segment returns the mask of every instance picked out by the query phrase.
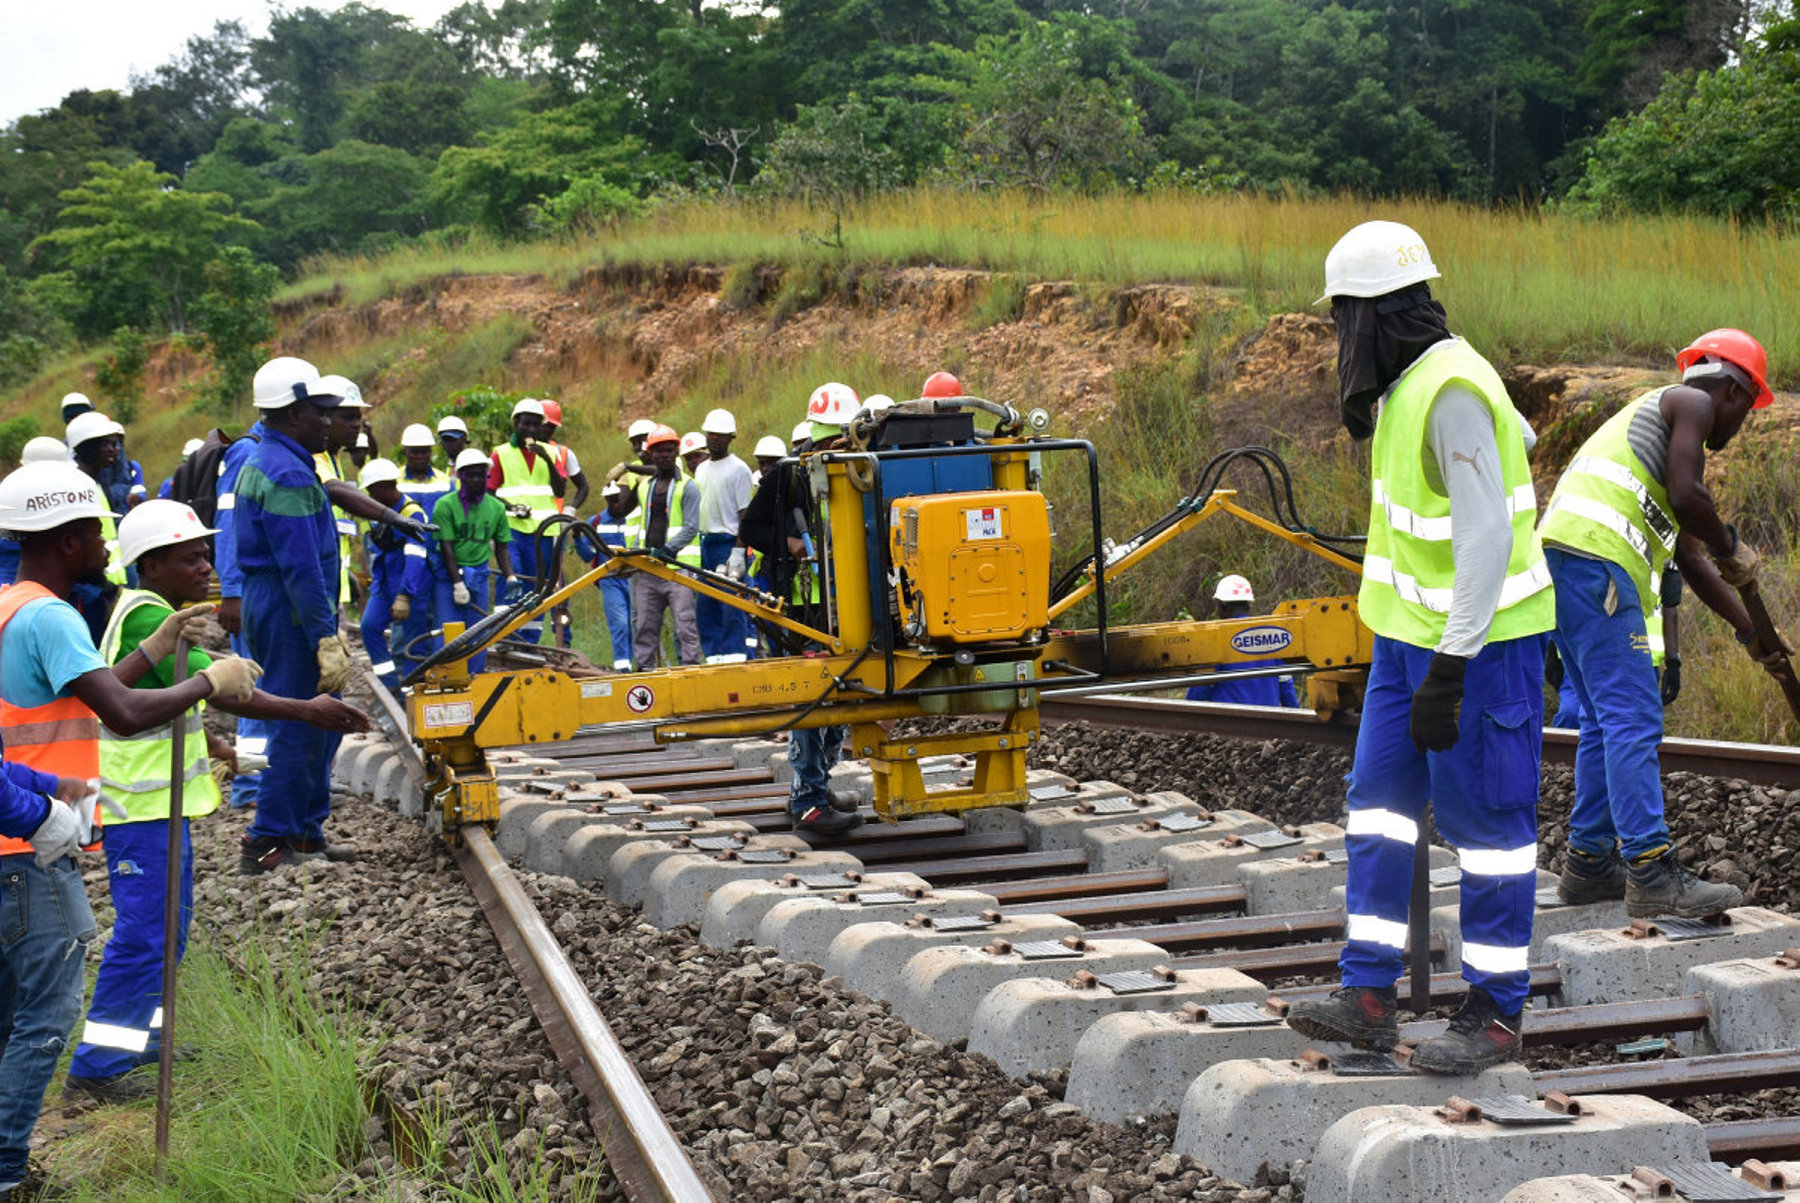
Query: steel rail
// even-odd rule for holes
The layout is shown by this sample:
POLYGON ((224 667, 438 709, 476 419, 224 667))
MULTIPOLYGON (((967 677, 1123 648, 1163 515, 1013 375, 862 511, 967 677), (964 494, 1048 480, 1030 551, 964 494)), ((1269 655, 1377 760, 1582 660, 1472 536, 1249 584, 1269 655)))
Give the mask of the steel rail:
MULTIPOLYGON (((1358 726, 1353 718, 1341 715, 1323 722, 1311 711, 1137 697, 1062 698, 1047 694, 1040 699, 1040 718, 1047 723, 1079 722, 1166 734, 1209 734, 1252 740, 1284 739, 1345 748, 1354 746, 1358 726)), ((1668 738, 1659 747, 1662 771, 1730 778, 1789 788, 1800 788, 1800 747, 1668 738)), ((1576 732, 1548 727, 1543 731, 1543 758, 1546 763, 1572 764, 1577 741, 1576 732)))
POLYGON ((1800 1085, 1800 1048, 1682 1058, 1561 1068, 1533 1073, 1533 1085, 1540 1093, 1555 1090, 1572 1095, 1627 1093, 1662 1098, 1674 1098, 1716 1094, 1740 1095, 1760 1090, 1800 1085))
POLYGON ((1800 1118, 1781 1117, 1769 1119, 1714 1122, 1704 1125, 1709 1153, 1719 1160, 1735 1164, 1754 1158, 1765 1160, 1785 1160, 1800 1157, 1800 1118))

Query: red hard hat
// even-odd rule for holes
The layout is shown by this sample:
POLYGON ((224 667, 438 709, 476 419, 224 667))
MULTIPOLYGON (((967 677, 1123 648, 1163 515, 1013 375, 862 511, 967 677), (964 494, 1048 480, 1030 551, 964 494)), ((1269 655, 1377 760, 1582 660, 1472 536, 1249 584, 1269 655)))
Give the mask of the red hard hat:
POLYGON ((957 376, 945 371, 936 371, 926 379, 921 392, 921 398, 950 398, 964 395, 963 387, 957 376))
POLYGON ((553 400, 546 399, 541 401, 544 412, 544 417, 547 422, 560 426, 563 419, 562 410, 560 404, 553 400))
POLYGON ((657 424, 645 437, 645 449, 666 442, 679 444, 680 437, 674 429, 665 424, 657 424))
POLYGON ((1707 356, 1715 356, 1741 369, 1751 377, 1758 392, 1752 408, 1762 408, 1772 404, 1773 396, 1767 384, 1767 357, 1765 349, 1755 338, 1741 330, 1733 328, 1719 328, 1701 335, 1677 355, 1677 366, 1684 372, 1707 356))

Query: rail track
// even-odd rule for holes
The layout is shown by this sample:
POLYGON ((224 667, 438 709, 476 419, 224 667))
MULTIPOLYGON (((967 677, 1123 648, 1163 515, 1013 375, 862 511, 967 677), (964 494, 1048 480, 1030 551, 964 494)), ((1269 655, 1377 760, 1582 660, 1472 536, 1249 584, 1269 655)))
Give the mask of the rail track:
MULTIPOLYGON (((862 828, 828 846, 852 853, 872 871, 914 873, 936 889, 978 884, 1012 915, 1053 915, 1082 924, 1085 939, 1147 939, 1170 952, 1170 969, 1231 968, 1276 985, 1285 1003, 1330 989, 1293 980, 1333 974, 1340 945, 1342 912, 1326 910, 1271 916, 1246 915, 1243 886, 1172 887, 1167 870, 1093 872, 1081 849, 1033 850, 1021 830, 972 830, 963 818, 939 815, 862 828)), ((633 1200, 711 1198, 696 1170, 569 962, 485 831, 472 830, 455 856, 560 1059, 587 1100, 620 1188, 633 1200)), ((742 769, 728 759, 654 745, 642 736, 598 735, 531 750, 566 767, 748 823, 757 832, 786 831, 785 789, 766 770, 742 769)), ((1800 1086, 1800 1048, 1773 1052, 1545 1069, 1534 1075, 1540 1092, 1631 1093, 1674 1099, 1800 1086)), ((1354 740, 1354 724, 1319 721, 1309 714, 1125 697, 1045 699, 1045 719, 1168 733, 1208 733, 1246 739, 1290 739, 1347 746, 1354 740)), ((1706 1023, 1705 1000, 1683 997, 1533 1011, 1527 1035, 1531 1047, 1571 1046, 1692 1031, 1706 1023)), ((1665 769, 1800 787, 1800 750, 1671 739, 1663 747, 1665 769)), ((1708 1125, 1712 1155, 1731 1162, 1800 1155, 1800 1119, 1783 1116, 1708 1125)), ((382 724, 422 784, 424 773, 393 698, 376 688, 382 724)), ((1428 984, 1433 1005, 1455 1004, 1465 988, 1460 976, 1437 973, 1428 984)), ((1553 995, 1562 983, 1556 964, 1532 966, 1532 994, 1553 995)), ((1546 757, 1572 753, 1572 738, 1554 731, 1546 737, 1546 757)), ((1429 1018, 1406 1026, 1406 1039, 1424 1038, 1444 1026, 1429 1018)))

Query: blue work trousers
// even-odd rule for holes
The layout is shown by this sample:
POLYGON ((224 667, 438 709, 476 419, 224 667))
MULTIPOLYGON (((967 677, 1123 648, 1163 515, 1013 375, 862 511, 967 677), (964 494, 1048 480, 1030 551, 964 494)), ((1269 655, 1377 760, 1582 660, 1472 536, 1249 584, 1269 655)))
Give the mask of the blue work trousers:
POLYGON ((1463 978, 1491 995, 1504 1014, 1516 1013, 1525 1001, 1536 882, 1536 811, 1540 779, 1543 666, 1547 637, 1537 635, 1488 643, 1467 665, 1457 744, 1445 752, 1420 752, 1409 735, 1411 704, 1434 652, 1377 635, 1348 790, 1347 944, 1339 960, 1345 986, 1390 987, 1397 981, 1403 966, 1415 848, 1427 801, 1431 803, 1438 833, 1458 851, 1462 872, 1460 895, 1463 978))
POLYGON ((612 667, 617 671, 631 671, 632 665, 633 635, 630 580, 623 577, 614 576, 602 578, 597 585, 602 597, 605 619, 612 648, 612 667))
POLYGON ((814 806, 830 807, 831 803, 829 794, 830 770, 838 761, 849 728, 841 725, 795 729, 790 734, 788 760, 793 770, 789 807, 791 815, 798 817, 814 806))
MULTIPOLYGON (((459 605, 453 600, 453 582, 434 576, 435 608, 440 621, 444 623, 461 622, 465 627, 472 627, 484 617, 483 611, 489 608, 491 570, 487 564, 476 566, 463 566, 459 568, 460 579, 469 588, 470 602, 466 605, 459 605)), ((469 659, 470 672, 481 672, 485 665, 485 651, 469 659)))
MULTIPOLYGON (((705 595, 695 595, 696 618, 703 656, 707 663, 730 662, 747 658, 748 620, 744 612, 705 595)), ((723 574, 737 541, 734 534, 706 533, 699 535, 702 568, 723 574)))
MULTIPOLYGON (((522 533, 514 530, 509 547, 513 570, 526 590, 536 589, 536 577, 552 557, 553 541, 548 538, 522 533)), ((537 618, 526 624, 510 637, 523 642, 541 643, 543 635, 543 619, 537 618)))
MULTIPOLYGON (((267 755, 267 735, 265 720, 240 716, 236 720, 235 746, 238 751, 256 755, 267 755)), ((256 805, 261 779, 260 773, 234 775, 228 801, 232 808, 246 808, 256 805)), ((242 634, 230 636, 230 645, 234 654, 245 657, 250 654, 242 634)))
MULTIPOLYGON (((296 720, 266 720, 267 754, 270 763, 258 789, 257 814, 246 832, 249 839, 321 840, 330 809, 329 770, 340 736, 296 720)), ((253 572, 245 576, 242 609, 245 641, 250 655, 265 669, 258 688, 277 696, 306 700, 320 693, 316 642, 293 620, 286 590, 278 576, 253 572)))
POLYGON ((389 639, 389 629, 392 622, 391 614, 395 596, 389 585, 379 580, 371 581, 366 603, 360 619, 360 628, 365 649, 370 660, 372 672, 390 692, 397 693, 399 686, 399 674, 389 639))
POLYGON ((1569 844, 1577 850, 1608 857, 1617 843, 1625 859, 1670 844, 1657 751, 1663 735, 1663 708, 1638 593, 1628 574, 1617 564, 1546 547, 1546 557, 1556 589, 1556 641, 1566 675, 1579 703, 1579 733, 1574 776, 1575 796, 1569 824, 1569 844))
MULTIPOLYGON (((104 828, 103 840, 115 917, 112 933, 105 946, 83 1032, 68 1071, 73 1076, 107 1078, 153 1062, 158 1058, 162 1024, 161 974, 164 951, 164 909, 167 884, 168 834, 166 821, 110 823, 104 828)), ((193 859, 188 824, 184 819, 177 959, 184 955, 193 908, 193 859)))
POLYGON ((441 646, 441 640, 429 635, 439 625, 436 613, 436 573, 427 576, 427 584, 418 596, 411 596, 412 608, 409 617, 398 624, 394 632, 392 649, 396 663, 396 672, 403 676, 421 660, 441 646))
POLYGON ((57 1062, 81 1013, 87 949, 96 936, 96 926, 75 861, 65 856, 46 869, 39 867, 33 853, 0 856, 0 1184, 20 1181, 25 1174, 29 1139, 57 1062))

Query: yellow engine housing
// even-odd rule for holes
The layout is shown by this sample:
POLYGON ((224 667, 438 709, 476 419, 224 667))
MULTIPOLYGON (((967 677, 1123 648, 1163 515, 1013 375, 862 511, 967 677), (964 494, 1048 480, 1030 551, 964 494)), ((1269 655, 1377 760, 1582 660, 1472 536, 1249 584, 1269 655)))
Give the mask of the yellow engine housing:
POLYGON ((907 497, 891 503, 890 530, 892 564, 903 576, 905 586, 897 591, 902 629, 912 641, 930 644, 986 643, 1019 639, 1048 625, 1050 526, 1047 500, 1038 492, 998 490, 907 497))

